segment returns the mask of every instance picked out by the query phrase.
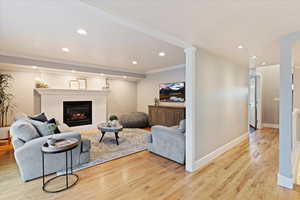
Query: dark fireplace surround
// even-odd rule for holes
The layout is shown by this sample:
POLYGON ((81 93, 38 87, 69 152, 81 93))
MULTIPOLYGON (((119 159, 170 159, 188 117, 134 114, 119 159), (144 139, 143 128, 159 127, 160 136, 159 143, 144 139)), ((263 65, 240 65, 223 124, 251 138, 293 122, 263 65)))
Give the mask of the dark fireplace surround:
POLYGON ((87 125, 92 124, 92 101, 64 101, 63 104, 63 122, 69 126, 72 127, 76 126, 87 125))

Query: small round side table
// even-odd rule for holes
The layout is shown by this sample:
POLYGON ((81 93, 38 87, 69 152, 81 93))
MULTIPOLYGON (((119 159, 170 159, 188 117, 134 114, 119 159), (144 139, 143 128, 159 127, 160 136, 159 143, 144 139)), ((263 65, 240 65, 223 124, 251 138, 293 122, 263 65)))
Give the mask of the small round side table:
POLYGON ((115 133, 115 138, 117 145, 119 145, 118 138, 119 140, 119 136, 118 133, 123 130, 123 126, 119 125, 119 126, 112 127, 114 126, 110 127, 105 126, 99 125, 97 126, 100 131, 101 131, 102 135, 100 141, 99 139, 99 143, 101 142, 106 132, 110 132, 115 133))
POLYGON ((65 145, 50 146, 46 143, 42 146, 41 150, 42 154, 42 164, 43 184, 43 188, 42 186, 43 191, 50 193, 55 193, 63 191, 68 189, 73 186, 77 183, 79 179, 78 175, 74 174, 73 173, 73 168, 72 164, 73 160, 72 155, 72 150, 78 146, 79 144, 79 140, 75 138, 72 138, 68 139, 57 140, 55 144, 61 143, 65 143, 65 145), (66 170, 65 174, 53 177, 46 181, 45 180, 45 154, 57 154, 60 153, 65 153, 66 170), (49 190, 46 188, 49 183, 55 179, 56 179, 62 176, 66 177, 66 186, 58 190, 49 190), (70 152, 70 158, 71 162, 70 167, 71 165, 70 173, 68 173, 68 152, 70 152), (69 184, 69 179, 68 181, 69 176, 73 176, 75 177, 75 181, 73 183, 69 184))

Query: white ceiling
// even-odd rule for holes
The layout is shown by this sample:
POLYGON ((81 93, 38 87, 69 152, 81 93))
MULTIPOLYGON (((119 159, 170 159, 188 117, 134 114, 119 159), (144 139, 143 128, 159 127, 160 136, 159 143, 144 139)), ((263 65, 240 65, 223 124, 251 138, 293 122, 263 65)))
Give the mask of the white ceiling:
POLYGON ((279 39, 282 35, 300 30, 300 0, 294 0, 212 0, 163 0, 159 1, 151 0, 103 0, 99 1, 95 0, 81 0, 112 14, 125 18, 133 23, 146 25, 152 28, 174 36, 184 41, 206 49, 216 54, 221 55, 236 62, 247 63, 249 56, 257 55, 259 63, 265 61, 269 64, 274 64, 279 62, 279 39), (242 50, 236 47, 241 44, 246 47, 242 50))
POLYGON ((28 0, 24 1, 16 0, 0 0, 0 54, 23 56, 40 59, 45 59, 56 61, 78 63, 81 67, 85 64, 90 66, 115 70, 121 70, 139 73, 144 73, 148 71, 180 64, 184 63, 184 54, 183 49, 136 31, 120 24, 116 23, 108 17, 104 15, 96 8, 76 0, 28 0), (87 30, 88 34, 83 36, 76 33, 77 28, 82 28, 87 30), (69 53, 62 52, 61 47, 66 47, 70 49, 69 53), (167 55, 159 58, 158 53, 163 50, 167 55), (137 65, 132 64, 133 60, 139 61, 137 65))

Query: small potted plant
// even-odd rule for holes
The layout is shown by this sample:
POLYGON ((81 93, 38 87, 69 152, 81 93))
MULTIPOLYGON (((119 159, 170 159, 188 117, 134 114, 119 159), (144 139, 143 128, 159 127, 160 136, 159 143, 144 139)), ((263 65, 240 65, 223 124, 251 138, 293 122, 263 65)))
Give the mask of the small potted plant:
POLYGON ((10 140, 8 132, 9 130, 9 114, 12 110, 13 112, 14 105, 12 101, 14 96, 10 93, 11 86, 11 82, 13 79, 13 77, 9 74, 0 73, 0 139, 5 139, 10 140))
POLYGON ((119 125, 118 118, 116 115, 111 115, 109 118, 109 124, 113 127, 115 127, 119 125))

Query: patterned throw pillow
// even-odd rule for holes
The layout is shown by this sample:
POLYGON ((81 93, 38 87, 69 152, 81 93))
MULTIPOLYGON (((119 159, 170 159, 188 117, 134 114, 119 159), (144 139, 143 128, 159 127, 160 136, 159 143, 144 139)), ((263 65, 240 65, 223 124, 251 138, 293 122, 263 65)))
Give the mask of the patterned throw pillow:
POLYGON ((53 127, 55 135, 56 134, 61 133, 59 129, 56 121, 55 118, 51 118, 53 119, 48 120, 48 124, 51 124, 52 128, 53 127))

